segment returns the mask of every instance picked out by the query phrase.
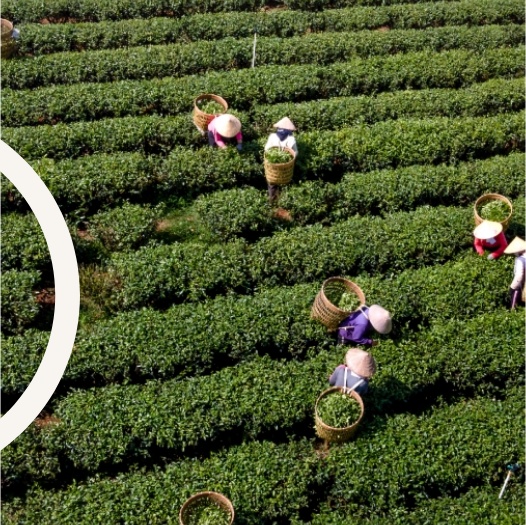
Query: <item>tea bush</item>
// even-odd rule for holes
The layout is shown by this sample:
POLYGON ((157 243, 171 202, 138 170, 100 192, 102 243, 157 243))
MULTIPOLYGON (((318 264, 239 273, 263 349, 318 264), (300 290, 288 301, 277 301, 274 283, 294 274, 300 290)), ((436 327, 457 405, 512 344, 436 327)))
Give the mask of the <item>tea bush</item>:
POLYGON ((2 272, 1 287, 1 306, 2 318, 1 327, 2 333, 22 333, 33 322, 39 311, 39 307, 35 299, 34 291, 41 277, 40 271, 26 271, 8 270, 2 272))
POLYGON ((41 24, 24 24, 18 44, 19 53, 36 55, 66 51, 92 50, 145 45, 220 39, 229 36, 239 38, 252 36, 255 26, 260 36, 272 36, 289 37, 310 32, 333 31, 346 31, 372 29, 387 25, 394 29, 420 29, 445 25, 476 25, 518 23, 524 22, 523 4, 517 0, 504 3, 493 0, 480 0, 469 2, 464 1, 458 2, 438 2, 408 5, 383 5, 374 7, 362 6, 318 12, 280 10, 273 12, 237 12, 189 15, 182 18, 156 18, 113 21, 104 21, 97 23, 78 23, 73 25, 51 24, 46 27, 41 24))
MULTIPOLYGON (((502 193, 512 199, 524 192, 524 154, 518 152, 471 162, 462 162, 457 165, 417 166, 360 173, 346 173, 338 184, 329 184, 318 181, 307 181, 297 186, 293 183, 282 190, 279 204, 291 213, 294 225, 305 225, 319 221, 328 224, 357 215, 370 215, 411 209, 423 205, 466 205, 475 202, 480 195, 490 192, 502 193)), ((226 240, 236 237, 243 237, 251 240, 287 227, 285 223, 273 219, 267 204, 267 197, 263 192, 251 187, 213 192, 196 199, 194 206, 202 222, 221 239, 226 240)))
POLYGON ((355 58, 346 63, 331 64, 327 66, 309 65, 268 66, 224 72, 210 72, 205 76, 196 76, 147 80, 126 80, 105 84, 89 83, 61 86, 44 86, 36 90, 14 90, 2 87, 2 119, 5 126, 75 121, 149 114, 170 115, 189 112, 197 93, 218 92, 237 110, 247 110, 257 105, 289 102, 291 98, 298 102, 322 98, 340 97, 408 89, 459 88, 497 77, 510 78, 523 76, 524 49, 520 46, 516 48, 489 49, 479 52, 464 50, 452 50, 439 53, 429 51, 382 56, 366 59, 355 58))
MULTIPOLYGON (((177 305, 164 312, 145 309, 119 314, 110 319, 79 329, 72 355, 61 384, 68 386, 101 384, 192 376, 199 371, 208 373, 214 369, 265 354, 275 357, 296 358, 306 357, 313 348, 323 348, 335 341, 322 324, 309 320, 310 309, 322 282, 263 290, 251 296, 234 296, 218 297, 203 304, 198 303, 177 305)), ((393 332, 388 338, 405 339, 410 333, 453 319, 466 320, 471 317, 501 309, 505 306, 507 297, 505 291, 512 274, 512 260, 502 260, 489 268, 485 259, 472 253, 457 262, 406 271, 394 276, 351 277, 364 291, 368 304, 381 304, 391 312, 395 320, 393 332)), ((37 368, 48 342, 48 333, 30 330, 19 336, 2 340, 2 363, 3 393, 14 395, 22 393, 37 368), (23 352, 24 360, 17 359, 23 352)))

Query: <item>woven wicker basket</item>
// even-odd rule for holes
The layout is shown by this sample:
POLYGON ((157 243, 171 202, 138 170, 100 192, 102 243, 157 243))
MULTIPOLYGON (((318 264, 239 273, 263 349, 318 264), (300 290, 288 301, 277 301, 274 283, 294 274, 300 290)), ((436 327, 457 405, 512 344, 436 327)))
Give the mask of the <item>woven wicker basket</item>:
POLYGON ((222 114, 226 112, 228 108, 228 103, 222 97, 212 94, 202 94, 194 99, 193 121, 196 126, 203 134, 206 133, 208 125, 215 116, 222 114), (222 113, 216 114, 209 114, 202 111, 198 108, 198 103, 205 100, 214 101, 221 105, 224 109, 222 113))
POLYGON ((355 399, 361 407, 361 413, 357 421, 350 426, 341 428, 332 427, 324 423, 319 416, 318 411, 318 405, 320 400, 324 397, 332 394, 336 392, 345 393, 344 389, 341 387, 331 387, 320 394, 315 403, 315 427, 318 436, 328 442, 332 442, 341 443, 347 441, 355 434, 364 415, 364 404, 360 395, 354 391, 352 391, 347 394, 355 399))
POLYGON ((327 327, 329 331, 333 331, 337 330, 338 326, 352 311, 343 310, 336 306, 328 299, 327 294, 335 293, 352 292, 356 294, 360 301, 360 306, 365 305, 365 296, 361 289, 356 284, 349 280, 341 277, 332 277, 324 281, 320 290, 315 299, 311 311, 311 318, 318 320, 327 327))
POLYGON ((508 206, 510 211, 508 216, 504 221, 500 221, 503 227, 503 230, 506 231, 511 221, 512 216, 513 212, 513 207, 511 202, 509 199, 502 195, 494 193, 489 193, 483 195, 477 199, 474 205, 474 211, 475 225, 478 226, 484 220, 478 215, 478 210, 480 206, 492 200, 497 200, 503 202, 508 206))
POLYGON ((180 509, 179 516, 179 521, 180 525, 188 525, 188 516, 191 512, 192 507, 200 500, 207 499, 212 501, 224 510, 230 517, 230 524, 233 523, 235 514, 234 512, 234 508, 230 500, 223 495, 216 492, 209 491, 205 492, 201 492, 194 495, 187 499, 180 509))
POLYGON ((16 46, 16 41, 12 38, 13 32, 13 24, 9 21, 4 18, 0 19, 0 24, 2 28, 1 40, 0 47, 0 54, 1 58, 8 58, 12 56, 15 50, 16 46))
POLYGON ((290 147, 281 148, 292 155, 292 159, 285 163, 276 164, 268 162, 266 158, 266 151, 264 155, 264 165, 265 177, 268 183, 272 185, 285 185, 289 183, 293 176, 294 166, 296 158, 296 153, 290 147))

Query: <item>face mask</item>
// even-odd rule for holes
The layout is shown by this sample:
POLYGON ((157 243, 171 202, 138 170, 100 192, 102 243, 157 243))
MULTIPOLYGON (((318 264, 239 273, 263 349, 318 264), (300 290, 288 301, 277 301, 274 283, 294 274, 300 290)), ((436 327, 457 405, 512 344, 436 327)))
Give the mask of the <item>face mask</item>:
POLYGON ((278 128, 276 132, 277 135, 280 141, 282 141, 286 139, 291 133, 291 131, 290 130, 280 129, 278 128))

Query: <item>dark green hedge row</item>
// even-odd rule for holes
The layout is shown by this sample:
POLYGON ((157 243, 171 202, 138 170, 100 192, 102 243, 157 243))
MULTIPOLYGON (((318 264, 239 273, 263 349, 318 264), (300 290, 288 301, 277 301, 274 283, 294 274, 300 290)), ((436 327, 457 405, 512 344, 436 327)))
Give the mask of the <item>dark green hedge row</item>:
MULTIPOLYGON (((4 0, 2 8, 2 17, 18 22, 39 22, 45 18, 54 22, 58 22, 72 18, 76 21, 87 21, 114 20, 140 18, 150 18, 164 16, 177 18, 198 13, 215 13, 235 11, 257 11, 264 7, 265 3, 261 0, 230 0, 226 1, 212 0, 204 1, 190 0, 140 0, 132 1, 126 0, 113 4, 109 4, 103 0, 56 0, 48 1, 45 5, 35 0, 4 0)), ((388 4, 418 3, 418 0, 391 0, 387 1, 371 0, 341 0, 335 1, 315 0, 316 7, 330 8, 351 7, 357 5, 367 5, 376 6, 388 4)), ((300 9, 311 10, 315 5, 303 3, 298 3, 293 0, 285 0, 284 6, 293 9, 300 9)))
POLYGON ((34 489, 25 503, 2 503, 2 522, 6 524, 27 525, 31 523, 62 525, 92 525, 95 520, 110 524, 125 523, 147 523, 153 525, 163 525, 176 522, 180 507, 188 497, 198 492, 212 490, 225 494, 233 503, 236 515, 236 523, 270 525, 297 513, 299 509, 309 506, 310 486, 320 465, 307 439, 284 444, 278 445, 268 441, 248 443, 232 447, 228 451, 213 452, 209 458, 199 460, 192 458, 180 460, 150 472, 138 472, 119 475, 112 479, 95 480, 85 484, 76 484, 61 493, 34 489))
POLYGON ((149 242, 155 231, 161 212, 159 207, 153 207, 149 205, 143 205, 124 203, 123 205, 109 210, 100 211, 86 220, 87 233, 96 243, 100 243, 108 253, 133 250, 149 242))
POLYGON ((285 38, 314 32, 331 31, 346 31, 374 29, 386 26, 391 29, 418 29, 449 25, 477 25, 519 23, 524 22, 524 9, 521 0, 510 0, 505 3, 495 0, 478 0, 469 2, 464 0, 460 2, 438 2, 409 5, 393 5, 370 7, 359 7, 318 12, 280 10, 267 12, 237 12, 192 15, 179 18, 157 18, 145 20, 126 20, 111 22, 46 25, 38 24, 24 24, 18 44, 19 53, 36 55, 60 52, 106 49, 205 40, 215 40, 230 37, 240 38, 253 36, 255 26, 259 36, 277 36, 285 38))
MULTIPOLYGON (((359 525, 421 525, 429 522, 430 516, 437 523, 454 523, 458 525, 472 525, 476 523, 500 523, 508 525, 521 525, 525 511, 522 484, 519 477, 511 480, 506 489, 504 499, 497 499, 501 487, 496 479, 491 483, 484 483, 470 488, 462 487, 451 496, 431 497, 427 500, 411 508, 397 507, 388 510, 370 509, 367 515, 357 515, 352 511, 347 515, 344 510, 333 510, 327 503, 322 504, 323 510, 310 518, 308 522, 292 519, 291 524, 296 525, 359 525)), ((495 465, 495 472, 499 472, 501 485, 503 484, 507 473, 501 465, 495 465)))
MULTIPOLYGON (((295 123, 302 132, 339 129, 343 127, 361 124, 372 124, 391 119, 444 116, 449 117, 486 117, 506 112, 519 111, 524 108, 523 80, 508 81, 500 79, 459 90, 444 90, 406 91, 391 93, 383 93, 375 97, 339 98, 300 104, 282 104, 255 109, 253 116, 245 113, 235 112, 243 124, 244 141, 248 141, 266 135, 273 124, 284 115, 293 115, 295 123)), ((51 157, 57 159, 70 158, 88 154, 111 153, 118 151, 143 151, 148 154, 165 153, 176 145, 188 146, 202 142, 189 117, 185 115, 172 117, 151 116, 105 119, 93 122, 81 122, 33 127, 3 128, 3 139, 27 158, 51 157)))
MULTIPOLYGON (((83 82, 103 83, 121 80, 136 80, 196 74, 214 70, 235 70, 251 67, 253 48, 253 38, 239 39, 228 37, 217 41, 203 41, 187 44, 177 44, 96 51, 85 53, 70 52, 47 55, 7 62, 2 68, 2 80, 5 87, 15 89, 35 88, 52 84, 71 84, 83 82)), ((429 28, 424 30, 365 31, 345 33, 325 33, 289 38, 264 37, 258 38, 257 53, 258 65, 328 64, 346 61, 356 57, 370 57, 427 50, 438 51, 457 49, 483 51, 489 48, 516 47, 524 43, 524 26, 517 24, 498 26, 429 28)))
POLYGON ((454 405, 435 409, 433 413, 420 416, 403 415, 373 424, 368 429, 367 437, 334 449, 328 457, 327 466, 335 482, 329 493, 333 509, 344 508, 346 513, 359 517, 366 515, 370 505, 377 511, 388 512, 390 508, 405 507, 425 503, 430 499, 457 495, 466 487, 492 484, 495 488, 495 499, 502 481, 503 467, 512 457, 523 456, 524 449, 523 434, 524 388, 515 388, 510 391, 508 399, 481 398, 474 400, 463 400, 454 405), (359 469, 360 475, 356 475, 355 469, 359 469))
POLYGON ((278 233, 249 246, 241 242, 216 245, 189 243, 145 247, 131 253, 114 254, 108 264, 108 274, 120 284, 114 295, 114 300, 121 309, 131 309, 154 304, 167 304, 188 299, 196 301, 229 291, 247 292, 261 285, 284 285, 313 281, 335 273, 357 274, 361 272, 374 273, 386 271, 394 272, 447 261, 472 244, 473 210, 443 207, 430 208, 424 207, 410 213, 400 212, 386 218, 374 217, 356 217, 329 227, 319 225, 278 233))
POLYGON ((26 271, 8 270, 2 271, 1 284, 1 329, 3 334, 17 333, 21 333, 33 322, 39 311, 39 307, 35 298, 34 291, 41 277, 40 272, 34 271, 26 271))
POLYGON ((60 121, 97 120, 102 118, 150 114, 170 115, 191 112, 194 98, 201 93, 217 93, 226 98, 232 108, 243 111, 262 104, 273 104, 292 100, 299 101, 407 89, 442 88, 457 88, 497 77, 522 77, 524 69, 524 48, 489 49, 480 53, 464 50, 453 50, 440 53, 428 52, 412 53, 366 59, 354 59, 348 63, 325 66, 312 65, 292 66, 264 66, 236 71, 216 72, 178 79, 170 78, 136 81, 123 81, 103 84, 87 83, 68 86, 54 86, 30 90, 16 91, 2 87, 2 117, 4 126, 49 123, 54 124, 60 121))
POLYGON ((518 111, 524 108, 523 79, 496 79, 469 86, 464 89, 436 89, 416 91, 405 90, 392 93, 380 93, 373 96, 361 96, 349 98, 337 97, 326 100, 319 100, 302 103, 291 102, 253 107, 249 117, 251 126, 261 133, 267 130, 284 115, 291 115, 298 130, 296 134, 313 129, 335 129, 359 123, 373 123, 385 120, 410 117, 421 118, 432 116, 490 116, 501 112, 518 111))
POLYGON ((39 271, 51 269, 51 262, 46 240, 39 224, 33 213, 24 214, 12 213, 2 215, 2 230, 1 234, 2 252, 2 272, 12 269, 16 269, 28 271, 38 270, 39 271))
POLYGON ((319 222, 328 224, 356 215, 370 215, 410 209, 423 205, 470 205, 481 195, 490 192, 503 194, 512 199, 524 193, 525 157, 523 153, 512 153, 507 156, 499 156, 472 162, 464 162, 457 165, 413 166, 398 169, 346 174, 340 183, 332 184, 320 181, 308 181, 298 185, 293 184, 284 188, 278 204, 291 213, 293 221, 287 224, 275 218, 269 206, 266 192, 251 187, 237 188, 200 196, 196 199, 193 208, 206 228, 225 241, 239 236, 252 240, 292 225, 303 225, 319 222))
MULTIPOLYGON (((145 309, 121 314, 78 331, 73 352, 63 378, 63 386, 76 385, 88 386, 94 383, 126 382, 189 376, 250 358, 258 354, 267 354, 273 357, 304 357, 312 347, 322 348, 334 339, 321 324, 309 320, 312 304, 321 282, 271 289, 248 296, 226 296, 204 303, 175 306, 164 312, 145 309)), ((389 309, 395 319, 394 330, 390 337, 400 338, 415 330, 452 319, 468 319, 472 316, 502 308, 507 301, 507 287, 512 278, 512 257, 490 263, 484 258, 471 253, 457 262, 406 271, 391 277, 352 277, 362 288, 369 304, 378 303, 389 309)), ((33 376, 47 346, 49 333, 29 329, 23 335, 2 339, 2 363, 3 393, 10 395, 21 394, 33 376), (24 354, 23 364, 17 357, 24 354)))
POLYGON ((435 484, 443 483, 448 495, 438 498, 433 494, 409 511, 405 507, 377 508, 372 501, 356 512, 356 506, 351 503, 348 514, 330 509, 330 500, 322 501, 323 512, 311 517, 314 496, 321 499, 334 482, 328 475, 333 470, 315 456, 310 442, 302 440, 282 445, 265 442, 244 444, 219 453, 213 453, 209 459, 179 461, 149 473, 136 472, 74 485, 65 490, 54 492, 33 489, 26 502, 6 503, 2 504, 2 517, 6 524, 92 524, 94 515, 106 523, 117 523, 121 519, 131 524, 144 521, 160 525, 171 521, 186 498, 196 492, 213 489, 222 492, 232 500, 238 521, 247 525, 269 525, 281 516, 293 525, 342 525, 364 523, 371 525, 422 525, 432 517, 445 524, 472 525, 474 517, 481 523, 502 523, 508 525, 519 525, 524 513, 523 492, 519 481, 514 480, 508 485, 504 500, 497 499, 504 473, 500 461, 508 461, 504 454, 515 446, 514 435, 499 433, 496 442, 504 448, 493 455, 488 449, 488 435, 474 436, 474 450, 469 447, 469 436, 479 424, 491 434, 490 424, 498 426, 507 422, 505 414, 514 413, 520 403, 514 398, 501 403, 481 399, 440 409, 436 414, 419 417, 396 415, 387 430, 379 428, 370 450, 364 450, 366 439, 356 438, 365 455, 360 459, 353 453, 341 458, 341 468, 347 466, 350 472, 364 463, 375 464, 374 452, 379 448, 383 431, 390 442, 399 437, 406 448, 410 437, 402 431, 404 423, 414 432, 410 435, 422 437, 427 443, 426 430, 434 432, 433 442, 442 445, 441 449, 428 451, 425 470, 417 471, 423 452, 419 447, 404 458, 393 450, 382 450, 377 471, 367 470, 378 480, 388 477, 390 459, 396 466, 416 455, 416 464, 400 471, 391 471, 390 482, 382 487, 382 493, 390 489, 395 494, 398 474, 401 486, 411 471, 422 483, 421 498, 431 483, 422 480, 429 468, 433 473, 451 464, 443 458, 441 451, 452 451, 456 460, 457 491, 447 489, 452 477, 440 471, 435 484), (453 417, 459 433, 459 441, 451 438, 447 417, 453 417), (481 471, 485 466, 491 474, 491 482, 486 481, 488 474, 481 471), (478 455, 473 466, 469 463, 472 455, 478 455), (312 485, 320 486, 317 493, 312 492, 312 485), (472 451, 463 458, 459 455, 467 450, 472 451), (457 444, 459 449, 451 450, 457 444))
MULTIPOLYGON (((270 432, 288 433, 297 424, 312 424, 314 400, 327 385, 327 377, 343 356, 345 347, 329 352, 324 351, 306 361, 276 361, 263 357, 207 375, 198 375, 187 380, 152 381, 145 385, 113 386, 72 393, 57 403, 54 414, 60 422, 43 428, 36 442, 25 434, 3 452, 3 474, 7 483, 26 483, 33 479, 59 479, 60 471, 48 471, 44 465, 57 456, 63 467, 86 472, 96 472, 113 465, 128 464, 162 451, 176 453, 215 442, 228 442, 232 431, 240 438, 253 439, 270 432)), ((404 411, 421 402, 422 394, 432 387, 445 384, 449 390, 502 393, 522 383, 524 323, 522 313, 499 311, 464 322, 441 325, 407 343, 381 345, 376 353, 379 365, 367 402, 370 415, 404 411), (502 334, 502 325, 506 325, 506 336, 502 334)), ((380 442, 382 433, 367 421, 363 424, 368 434, 364 441, 369 444, 373 436, 380 442)), ((517 415, 508 413, 505 417, 518 420, 517 415)), ((415 416, 402 416, 402 421, 412 420, 415 416)), ((339 482, 334 490, 344 492, 339 482)), ((500 435, 510 434, 504 426, 500 435)), ((521 439, 518 433, 511 440, 521 439)), ((380 425, 387 425, 382 417, 380 425)), ((330 466, 337 468, 337 460, 330 466)), ((441 395, 438 388, 434 395, 441 395)))

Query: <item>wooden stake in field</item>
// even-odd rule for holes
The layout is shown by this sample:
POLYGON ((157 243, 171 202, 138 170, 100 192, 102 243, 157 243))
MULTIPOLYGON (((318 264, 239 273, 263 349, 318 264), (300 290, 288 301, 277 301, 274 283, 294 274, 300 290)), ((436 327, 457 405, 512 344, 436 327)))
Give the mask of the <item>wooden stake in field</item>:
POLYGON ((252 62, 251 67, 254 68, 255 66, 256 49, 257 35, 257 27, 255 27, 254 30, 253 52, 252 58, 252 62))

